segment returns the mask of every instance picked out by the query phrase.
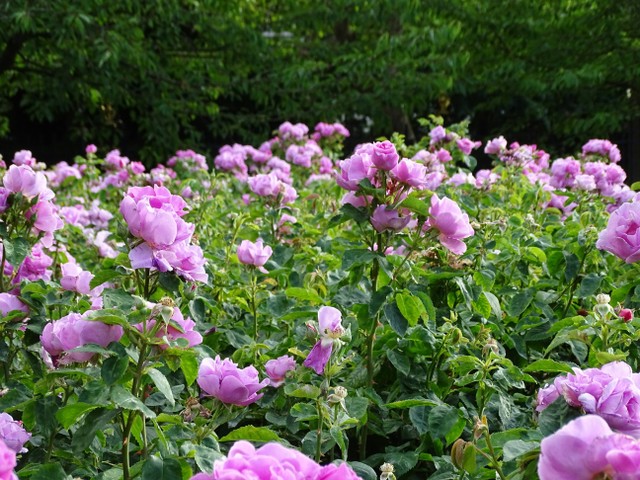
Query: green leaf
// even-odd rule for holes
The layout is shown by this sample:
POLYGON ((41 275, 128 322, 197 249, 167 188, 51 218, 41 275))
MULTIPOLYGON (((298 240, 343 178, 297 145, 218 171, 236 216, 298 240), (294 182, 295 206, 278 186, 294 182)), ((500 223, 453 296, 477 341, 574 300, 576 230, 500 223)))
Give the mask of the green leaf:
POLYGON ((384 307, 383 312, 384 310, 385 317, 394 331, 400 336, 404 336, 408 328, 408 322, 404 316, 403 316, 395 302, 393 303, 387 303, 384 307))
POLYGON ((394 367, 401 373, 405 375, 409 375, 411 370, 411 365, 408 357, 404 354, 393 349, 388 349, 386 352, 387 357, 394 367))
POLYGON ((115 355, 104 360, 101 370, 101 375, 106 385, 112 385, 118 382, 126 373, 129 363, 129 358, 127 355, 123 356, 115 356, 115 355))
POLYGON ((192 300, 189 305, 189 309, 191 314, 192 319, 198 323, 202 323, 206 322, 206 308, 204 300, 199 297, 192 300))
POLYGON ((477 467, 476 462, 476 449, 475 445, 471 443, 467 443, 463 451, 462 468, 467 472, 472 474, 476 471, 477 467))
POLYGON ((167 379, 163 373, 158 370, 154 368, 149 368, 146 372, 151 378, 158 389, 167 399, 172 406, 175 406, 175 401, 171 387, 167 379))
POLYGON ((576 294, 577 298, 585 298, 595 294, 598 290, 602 282, 603 278, 602 276, 596 273, 590 273, 585 275, 581 282, 576 294))
POLYGON ((342 269, 346 270, 350 270, 353 266, 360 265, 366 265, 370 264, 375 257, 375 253, 370 250, 366 249, 351 249, 344 252, 342 259, 342 269))
POLYGON ((71 445, 74 453, 79 454, 83 452, 92 442, 98 430, 103 430, 108 423, 118 414, 118 410, 116 409, 99 408, 89 413, 85 418, 83 423, 73 435, 71 445))
POLYGON ((313 385, 307 384, 299 385, 301 384, 286 384, 284 390, 286 395, 289 396, 299 398, 317 399, 321 395, 321 391, 319 387, 313 385))
POLYGON ((184 375, 187 386, 191 386, 196 379, 198 374, 199 365, 197 360, 195 356, 190 351, 186 350, 180 354, 180 367, 184 375))
POLYGON ((59 463, 48 463, 43 465, 31 476, 31 480, 67 480, 71 478, 71 476, 67 475, 59 463))
POLYGON ((397 294, 395 299, 398 308, 410 326, 415 326, 420 318, 426 315, 426 310, 424 305, 421 300, 413 295, 409 292, 405 291, 397 294))
POLYGON ((209 473, 213 472, 214 466, 215 461, 224 457, 224 455, 217 450, 204 445, 197 445, 194 447, 195 453, 194 459, 198 467, 201 471, 209 473))
POLYGON ((59 409, 55 415, 57 419, 64 428, 67 429, 76 422, 77 419, 84 414, 101 407, 99 406, 101 405, 89 404, 82 402, 76 402, 78 403, 69 404, 59 409))
POLYGON ((523 291, 518 293, 512 297, 506 309, 508 315, 515 317, 519 317, 527 308, 531 303, 533 299, 533 291, 529 289, 523 291))
POLYGON ((422 398, 416 398, 412 399, 408 399, 389 403, 384 406, 387 408, 392 409, 409 408, 419 406, 435 406, 438 404, 433 401, 422 398))
POLYGON ((447 445, 458 439, 464 428, 466 423, 458 408, 447 405, 441 405, 433 408, 429 414, 428 419, 429 432, 433 437, 446 439, 447 445))
POLYGON ((615 361, 623 361, 627 359, 628 354, 623 352, 619 353, 612 353, 600 351, 595 354, 598 363, 602 365, 615 361))
POLYGON ((31 250, 31 246, 27 240, 21 237, 9 239, 3 239, 5 259, 17 269, 22 263, 31 250))
POLYGON ((266 442, 273 441, 282 442, 282 440, 274 431, 267 427, 256 427, 251 425, 247 425, 234 430, 218 440, 221 442, 244 440, 256 442, 266 442))
POLYGON ((535 441, 512 440, 505 443, 503 447, 503 461, 510 461, 515 459, 527 453, 534 451, 540 447, 540 443, 535 441))
POLYGON ((429 213, 430 205, 424 201, 420 199, 414 197, 410 195, 401 202, 399 206, 405 208, 406 208, 422 217, 428 217, 429 213))
POLYGON ((528 372, 541 372, 564 373, 572 373, 573 370, 568 364, 549 359, 540 359, 535 361, 523 368, 523 371, 528 372))
POLYGON ((115 309, 123 312, 130 311, 136 303, 136 299, 132 295, 121 289, 106 289, 103 293, 103 301, 105 309, 115 309))
POLYGON ((538 426, 543 436, 548 436, 554 433, 570 421, 582 415, 579 409, 570 407, 564 398, 561 396, 544 409, 540 414, 538 418, 538 426))
POLYGON ((491 315, 492 311, 492 307, 486 295, 480 295, 477 300, 473 301, 472 304, 473 310, 483 318, 488 319, 491 315))
POLYGON ((139 399, 121 385, 113 385, 111 392, 111 398, 115 404, 124 409, 139 411, 149 418, 155 418, 155 413, 151 410, 139 399))
POLYGON ((295 298, 299 300, 305 300, 310 302, 314 304, 324 304, 325 302, 314 290, 310 288, 290 287, 285 290, 286 297, 295 298))
POLYGON ((347 456, 347 446, 343 432, 343 430, 338 426, 331 427, 329 432, 331 437, 336 443, 340 449, 341 455, 344 460, 347 456))
POLYGON ((114 269, 105 269, 97 272, 91 280, 90 283, 90 288, 92 289, 106 282, 108 282, 118 277, 122 276, 122 273, 114 269))
POLYGON ((497 319, 500 320, 502 319, 502 310, 498 298, 492 293, 488 291, 483 291, 482 293, 486 298, 489 303, 491 310, 497 319))
POLYGON ((113 309, 106 310, 97 310, 89 312, 86 316, 86 319, 90 321, 95 321, 103 323, 107 325, 119 325, 125 327, 129 327, 129 323, 127 319, 119 310, 113 309))
POLYGON ((142 469, 141 480, 174 480, 182 478, 182 469, 179 461, 173 458, 164 458, 154 455, 146 460, 142 469))
POLYGON ((354 461, 352 462, 348 462, 348 464, 353 470, 360 479, 365 480, 378 480, 378 476, 376 472, 373 468, 368 465, 361 462, 354 461))
POLYGON ((58 399, 54 396, 47 396, 37 399, 35 407, 35 418, 38 426, 45 436, 52 435, 58 426, 58 421, 55 415, 58 410, 58 399))

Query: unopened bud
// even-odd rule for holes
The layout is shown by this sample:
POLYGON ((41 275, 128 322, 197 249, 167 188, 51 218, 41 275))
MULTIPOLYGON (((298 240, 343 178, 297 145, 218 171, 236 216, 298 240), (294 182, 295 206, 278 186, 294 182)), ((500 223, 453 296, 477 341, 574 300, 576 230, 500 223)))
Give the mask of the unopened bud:
POLYGON ((468 442, 460 438, 453 443, 451 450, 451 459, 454 466, 462 471, 463 467, 464 451, 466 446, 468 442))
POLYGON ((330 394, 327 398, 327 400, 330 404, 334 404, 343 403, 348 394, 347 388, 340 386, 334 388, 334 393, 330 394))
POLYGON ((381 465, 380 469, 381 471, 380 480, 395 480, 396 478, 394 474, 394 466, 391 464, 386 462, 381 465))
POLYGON ((498 353, 499 355, 499 346, 497 341, 493 338, 489 338, 483 348, 483 355, 487 355, 492 352, 497 355, 498 353))
POLYGON ((488 427, 487 418, 486 416, 483 416, 482 419, 476 419, 473 431, 474 439, 476 440, 480 439, 483 435, 489 431, 488 427))
POLYGON ((626 323, 630 322, 634 317, 633 311, 632 310, 627 308, 623 308, 618 312, 618 316, 626 323))

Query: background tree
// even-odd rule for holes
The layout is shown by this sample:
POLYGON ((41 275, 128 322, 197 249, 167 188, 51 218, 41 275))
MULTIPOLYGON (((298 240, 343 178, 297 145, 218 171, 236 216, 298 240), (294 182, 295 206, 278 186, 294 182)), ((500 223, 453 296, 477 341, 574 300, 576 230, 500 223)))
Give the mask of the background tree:
POLYGON ((472 133, 480 138, 499 133, 523 143, 535 139, 548 151, 577 149, 588 137, 618 137, 639 114, 640 42, 636 26, 640 16, 640 5, 632 0, 470 2, 463 0, 333 0, 326 2, 282 0, 269 1, 175 0, 104 2, 100 0, 7 0, 0 8, 0 148, 7 156, 12 148, 31 148, 40 159, 59 160, 78 152, 89 141, 105 149, 121 146, 127 154, 150 162, 163 160, 178 148, 194 147, 212 155, 223 142, 258 143, 284 120, 308 122, 342 120, 354 132, 353 142, 401 131, 410 139, 421 134, 417 119, 434 112, 443 115, 448 123, 470 117, 472 133))

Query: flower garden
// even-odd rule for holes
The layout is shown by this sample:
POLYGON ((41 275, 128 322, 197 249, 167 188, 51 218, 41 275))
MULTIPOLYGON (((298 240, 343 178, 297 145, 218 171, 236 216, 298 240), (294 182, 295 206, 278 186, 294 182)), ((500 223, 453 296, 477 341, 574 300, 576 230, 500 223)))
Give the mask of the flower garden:
POLYGON ((434 479, 640 479, 640 324, 633 313, 640 305, 640 200, 627 184, 617 145, 595 138, 563 158, 553 158, 538 146, 511 143, 502 137, 480 141, 469 139, 465 123, 445 127, 438 117, 422 121, 428 135, 413 145, 397 134, 344 152, 343 143, 349 132, 340 124, 319 123, 315 128, 286 122, 263 145, 226 145, 213 160, 187 149, 149 170, 115 150, 106 153, 89 144, 83 156, 48 167, 24 150, 0 162, 0 479, 283 479, 434 479), (477 169, 474 151, 491 156, 492 169, 477 169))

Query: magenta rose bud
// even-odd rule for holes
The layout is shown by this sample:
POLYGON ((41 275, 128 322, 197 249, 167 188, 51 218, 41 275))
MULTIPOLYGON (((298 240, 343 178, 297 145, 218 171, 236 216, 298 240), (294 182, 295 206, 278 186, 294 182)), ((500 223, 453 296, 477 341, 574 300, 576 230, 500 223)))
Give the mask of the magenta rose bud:
POLYGON ((97 151, 97 146, 93 144, 90 144, 86 146, 85 149, 86 154, 95 154, 97 151))
POLYGON ((632 310, 627 308, 624 308, 620 310, 618 314, 621 319, 626 323, 630 322, 634 317, 634 315, 632 310))
POLYGON ((378 169, 389 171, 393 169, 398 163, 399 157, 394 144, 389 141, 385 140, 386 141, 374 143, 373 149, 372 162, 378 169))
POLYGON ((258 267, 262 267, 270 258, 273 252, 271 247, 263 245, 262 239, 258 239, 255 243, 244 239, 238 247, 237 252, 238 258, 241 263, 258 267))
POLYGON ((265 379, 260 383, 257 370, 252 365, 242 369, 238 368, 237 364, 229 359, 220 359, 219 354, 215 359, 205 358, 201 364, 198 373, 197 382, 205 395, 214 397, 224 403, 241 406, 245 406, 255 402, 264 395, 256 392, 269 384, 269 379, 265 379))
POLYGON ((628 202, 623 204, 611 214, 606 229, 600 232, 596 245, 598 249, 607 251, 619 257, 627 263, 633 263, 640 260, 640 202, 628 202))
POLYGON ((283 384, 286 376, 287 372, 295 370, 296 366, 295 358, 284 354, 283 356, 267 361, 265 365, 265 370, 270 380, 270 386, 277 387, 283 384))
POLYGON ((429 210, 430 217, 427 222, 429 227, 437 229, 440 233, 438 237, 443 246, 458 255, 463 254, 466 250, 466 244, 461 240, 470 236, 474 235, 474 231, 470 224, 469 219, 467 214, 462 212, 457 203, 446 197, 440 199, 435 193, 431 199, 431 206, 429 210))

